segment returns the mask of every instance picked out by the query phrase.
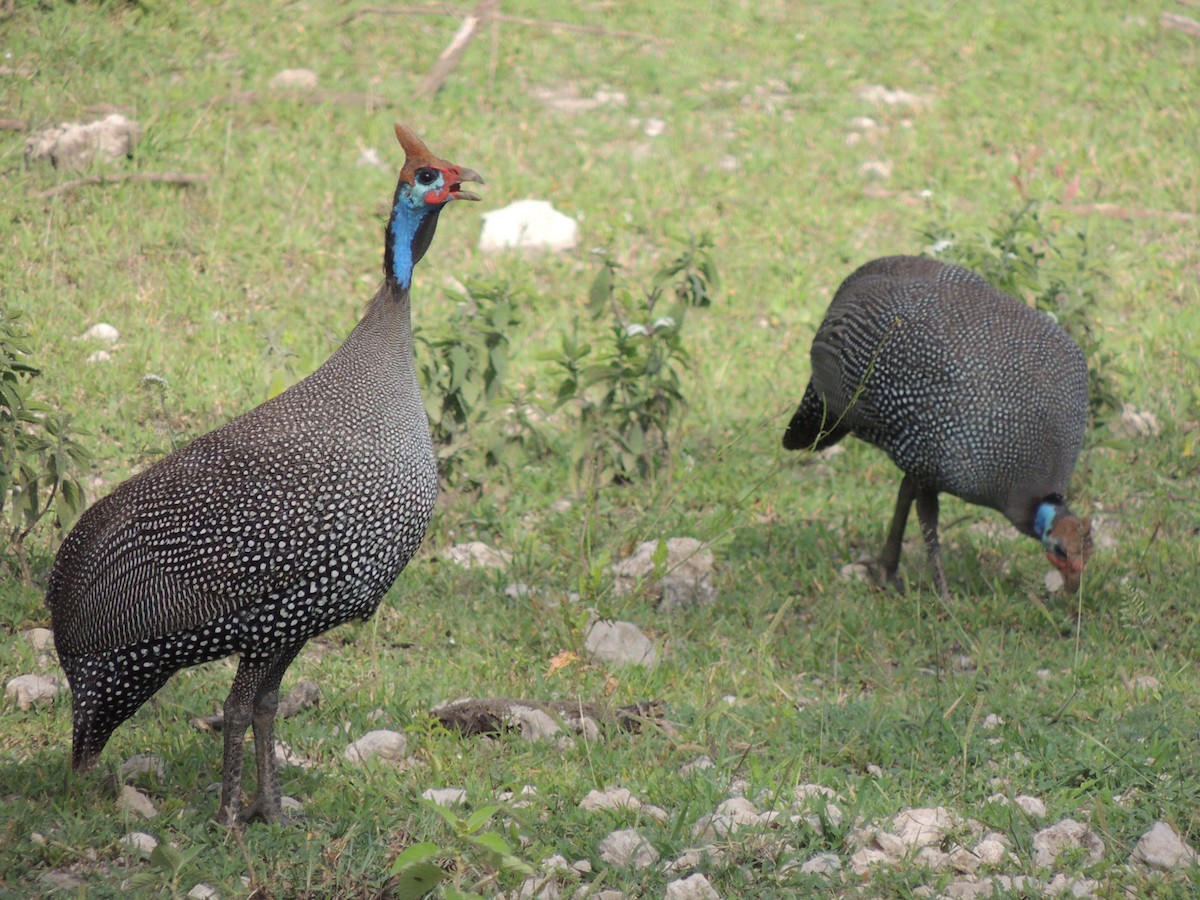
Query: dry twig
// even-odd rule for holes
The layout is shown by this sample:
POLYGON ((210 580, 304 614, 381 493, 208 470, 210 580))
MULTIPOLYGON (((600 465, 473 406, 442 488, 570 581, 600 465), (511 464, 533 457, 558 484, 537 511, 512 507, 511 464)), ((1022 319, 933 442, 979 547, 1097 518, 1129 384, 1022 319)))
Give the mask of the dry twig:
POLYGON ((143 172, 111 175, 96 175, 65 182, 53 188, 40 192, 36 196, 41 199, 50 198, 85 186, 113 184, 127 182, 139 182, 162 183, 186 186, 204 183, 210 178, 206 175, 171 172, 143 172))
POLYGON ((1164 12, 1160 18, 1160 26, 1170 28, 1182 31, 1194 37, 1200 37, 1200 22, 1182 15, 1173 14, 1164 12))

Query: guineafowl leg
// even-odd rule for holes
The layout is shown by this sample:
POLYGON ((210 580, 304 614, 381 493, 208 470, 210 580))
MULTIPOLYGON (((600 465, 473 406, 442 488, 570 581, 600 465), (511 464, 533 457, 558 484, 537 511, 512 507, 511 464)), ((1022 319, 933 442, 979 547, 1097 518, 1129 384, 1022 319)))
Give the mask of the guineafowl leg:
POLYGON ((898 576, 898 568, 902 547, 902 542, 910 510, 917 493, 916 482, 908 475, 904 475, 900 486, 895 509, 888 536, 879 560, 885 584, 890 585, 898 591, 903 592, 903 585, 898 576))
POLYGON ((261 661, 252 661, 243 656, 240 662, 229 694, 225 702, 223 720, 224 744, 221 799, 217 817, 218 823, 231 828, 239 821, 242 791, 241 787, 245 733, 251 722, 255 697, 266 670, 261 661))
POLYGON ((303 645, 302 643, 286 650, 274 660, 261 685, 255 699, 252 723, 254 732, 258 792, 252 804, 240 813, 239 820, 245 822, 258 817, 267 822, 280 821, 284 819, 281 806, 281 791, 274 748, 274 725, 278 704, 278 689, 284 674, 303 645))
POLYGON ((937 491, 932 489, 919 489, 916 494, 916 504, 918 517, 926 544, 929 562, 931 568, 936 589, 943 598, 948 600, 950 596, 949 590, 940 554, 938 531, 939 504, 937 491))

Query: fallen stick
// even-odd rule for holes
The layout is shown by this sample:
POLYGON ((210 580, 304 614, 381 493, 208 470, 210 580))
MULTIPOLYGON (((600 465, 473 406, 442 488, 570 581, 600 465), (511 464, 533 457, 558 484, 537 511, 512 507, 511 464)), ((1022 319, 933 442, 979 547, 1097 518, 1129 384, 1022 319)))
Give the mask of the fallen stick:
POLYGON ((11 118, 0 118, 0 130, 7 131, 27 131, 30 123, 26 120, 11 118))
POLYGON ((481 23, 486 23, 495 12, 499 4, 499 0, 480 0, 473 12, 464 18, 458 30, 441 54, 417 91, 417 98, 428 98, 433 96, 458 63, 481 23))
POLYGON ((1185 16, 1163 12, 1160 18, 1160 26, 1167 27, 1182 31, 1194 37, 1200 37, 1200 23, 1185 16))
POLYGON ((1080 214, 1096 214, 1125 220, 1161 218, 1176 222, 1194 222, 1199 216, 1195 213, 1171 210, 1159 210, 1124 207, 1113 204, 1103 203, 1073 204, 1060 206, 1063 211, 1080 214))
POLYGON ((157 173, 151 172, 110 175, 96 175, 65 182, 53 188, 40 192, 34 196, 43 199, 50 198, 85 186, 113 184, 127 182, 139 182, 162 183, 188 186, 207 182, 210 177, 206 175, 168 172, 157 173))

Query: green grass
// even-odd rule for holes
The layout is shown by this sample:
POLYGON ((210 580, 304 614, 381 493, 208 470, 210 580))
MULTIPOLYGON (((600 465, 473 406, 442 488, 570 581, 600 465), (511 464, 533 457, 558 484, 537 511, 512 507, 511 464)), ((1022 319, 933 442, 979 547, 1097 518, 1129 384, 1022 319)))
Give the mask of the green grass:
MULTIPOLYGON (((443 821, 417 801, 427 787, 462 785, 473 808, 529 783, 538 797, 499 825, 533 865, 552 853, 593 863, 590 885, 659 897, 671 875, 602 864, 596 846, 611 829, 636 824, 667 860, 694 844, 690 829, 745 778, 749 796, 814 781, 838 790, 849 816, 882 823, 907 807, 944 805, 1007 835, 1022 862, 1001 871, 1030 872, 1035 821, 986 799, 997 792, 1043 797, 1049 817, 1086 820, 1108 845, 1104 861, 1068 867, 1101 882, 1102 895, 1190 896, 1196 871, 1154 876, 1124 868, 1135 841, 1158 818, 1200 847, 1200 502, 1200 360, 1200 252, 1195 225, 1159 213, 1198 212, 1200 113, 1194 91, 1200 41, 1158 26, 1159 5, 1011 3, 994 9, 942 3, 780 3, 505 3, 505 13, 647 32, 654 42, 506 25, 475 42, 435 100, 414 100, 416 87, 457 26, 449 17, 346 17, 330 4, 15 4, 4 12, 1 115, 45 127, 110 105, 141 121, 145 138, 125 170, 205 173, 206 186, 104 185, 38 199, 37 194, 74 176, 23 162, 24 133, 0 132, 0 299, 32 325, 43 398, 71 413, 97 459, 93 500, 154 456, 242 412, 316 367, 349 331, 380 276, 382 222, 400 161, 390 123, 411 123, 437 153, 486 175, 484 210, 534 196, 582 219, 583 246, 564 258, 483 257, 475 248, 480 208, 452 206, 414 280, 417 324, 445 322, 454 307, 446 280, 498 275, 534 294, 514 344, 513 378, 535 392, 549 386, 539 357, 585 308, 600 246, 607 246, 636 284, 674 251, 673 235, 710 231, 723 284, 715 305, 687 320, 693 370, 682 388, 691 402, 669 479, 587 493, 562 453, 486 479, 482 494, 444 496, 427 542, 371 622, 333 631, 300 655, 283 686, 311 677, 323 687, 321 705, 279 725, 279 737, 319 765, 283 770, 284 792, 305 801, 303 824, 227 833, 213 825, 221 742, 188 724, 224 701, 232 663, 183 671, 112 738, 96 776, 69 780, 70 696, 26 712, 0 706, 0 894, 49 893, 48 872, 75 870, 92 898, 127 894, 130 875, 148 872, 164 895, 206 881, 226 896, 375 896, 399 850, 421 839, 456 847, 443 821), (901 564, 911 590, 901 597, 839 578, 839 567, 881 547, 899 476, 888 459, 861 443, 821 466, 779 450, 780 435, 808 377, 807 347, 838 282, 875 255, 921 251, 920 230, 934 221, 975 230, 1031 197, 1045 201, 1062 232, 1084 230, 1107 271, 1097 325, 1124 401, 1158 416, 1161 434, 1137 441, 1097 431, 1075 473, 1074 507, 1101 515, 1115 540, 1092 560, 1081 608, 1040 588, 1045 559, 1035 543, 972 527, 1001 517, 946 498, 942 544, 954 600, 935 598, 917 542, 901 564), (557 745, 459 739, 427 726, 425 709, 468 694, 665 703, 672 729, 557 745), (712 607, 660 614, 643 599, 614 596, 606 566, 639 541, 678 535, 708 539, 716 549, 718 599, 712 607), (551 657, 581 647, 587 605, 635 622, 664 644, 654 671, 578 663, 549 675, 551 657), (118 812, 105 774, 135 752, 159 753, 167 776, 138 780, 161 810, 151 823, 118 812), (407 729, 419 768, 351 767, 340 754, 349 738, 378 727, 407 729), (303 103, 266 87, 277 70, 297 65, 317 70, 323 90, 384 95, 391 106, 303 103), (438 558, 444 547, 476 538, 515 553, 508 575, 458 570, 438 558), (617 784, 669 812, 667 821, 577 809, 588 789, 617 784), (630 103, 572 117, 546 108, 533 89, 622 90, 630 103), (191 855, 174 876, 120 845, 128 830, 149 830, 191 855), (89 365, 78 334, 103 319, 123 334, 110 365, 89 365), (875 107, 856 93, 876 83, 927 97, 921 109, 875 107), (376 147, 390 170, 355 166, 361 147, 376 147), (869 159, 894 164, 884 182, 858 172, 869 159), (845 139, 858 115, 878 122, 857 144, 845 139), (717 766, 685 778, 678 768, 703 753, 717 766), (569 603, 595 570, 602 573, 595 596, 569 603), (533 586, 530 599, 506 599, 510 579, 533 586), (668 122, 652 140, 633 119, 668 122), (168 381, 162 396, 142 379, 152 373, 168 381)), ((899 895, 952 879, 914 865, 827 880, 783 868, 822 849, 850 855, 850 822, 823 835, 798 824, 729 840, 725 860, 702 867, 722 896, 899 895)), ((52 670, 18 633, 48 622, 39 586, 0 583, 0 677, 52 670)), ((41 578, 54 550, 47 532, 33 550, 41 578)), ((470 889, 483 870, 465 869, 455 882, 470 889)))

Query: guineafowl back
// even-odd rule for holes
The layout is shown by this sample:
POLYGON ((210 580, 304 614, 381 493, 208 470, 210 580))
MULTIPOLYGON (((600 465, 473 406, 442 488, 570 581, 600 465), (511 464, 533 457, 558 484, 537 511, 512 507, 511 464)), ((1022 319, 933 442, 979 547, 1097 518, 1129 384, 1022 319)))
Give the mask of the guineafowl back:
POLYGON ((387 281, 350 337, 322 367, 287 391, 155 463, 88 509, 61 547, 46 597, 53 614, 56 644, 63 661, 166 638, 196 644, 202 628, 211 646, 177 647, 176 666, 245 650, 263 652, 277 643, 305 638, 352 618, 368 616, 422 541, 436 497, 437 479, 427 420, 415 375, 407 291, 387 281))
POLYGON ((1051 318, 1020 303, 966 269, 925 258, 889 257, 863 265, 842 283, 812 343, 812 381, 784 439, 787 447, 826 446, 849 432, 885 450, 900 468, 926 486, 1002 511, 1019 528, 1030 535, 1035 502, 1050 494, 1064 495, 1082 443, 1087 417, 1087 368, 1082 351, 1051 318))

